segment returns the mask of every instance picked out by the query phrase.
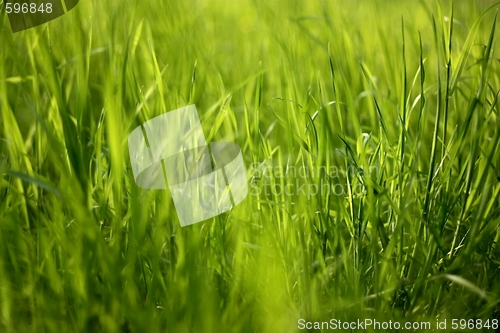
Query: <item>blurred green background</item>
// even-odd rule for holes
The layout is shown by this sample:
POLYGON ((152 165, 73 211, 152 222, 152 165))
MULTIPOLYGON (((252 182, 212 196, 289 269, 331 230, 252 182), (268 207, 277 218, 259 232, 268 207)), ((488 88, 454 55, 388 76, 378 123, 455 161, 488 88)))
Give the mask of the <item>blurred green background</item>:
POLYGON ((0 7, 0 332, 298 332, 298 319, 314 321, 371 319, 401 321, 440 321, 456 318, 491 320, 500 318, 500 251, 498 247, 500 212, 499 105, 500 71, 495 1, 359 1, 257 1, 100 1, 82 0, 75 9, 50 23, 13 35, 2 3, 0 7), (146 191, 135 185, 128 155, 128 133, 148 119, 189 104, 197 106, 207 139, 237 143, 243 151, 251 194, 229 213, 182 229, 168 191, 146 191), (263 191, 298 182, 305 185, 340 184, 343 194, 322 193, 310 196, 263 191), (264 168, 338 168, 340 175, 264 175, 264 168))

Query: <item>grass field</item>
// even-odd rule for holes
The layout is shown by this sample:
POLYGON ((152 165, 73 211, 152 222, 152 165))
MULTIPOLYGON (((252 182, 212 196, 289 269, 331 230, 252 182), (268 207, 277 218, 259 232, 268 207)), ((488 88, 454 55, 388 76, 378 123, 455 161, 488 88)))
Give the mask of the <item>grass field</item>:
POLYGON ((169 1, 82 1, 73 11, 47 24, 13 35, 2 3, 0 23, 0 332, 300 332, 299 320, 316 321, 372 319, 397 322, 430 322, 434 331, 437 321, 447 320, 447 331, 452 331, 452 319, 473 319, 490 325, 500 318, 500 102, 500 57, 496 1, 372 0, 253 1, 209 0, 169 1), (134 183, 127 144, 129 132, 152 117, 189 104, 197 106, 207 139, 238 143, 244 156, 250 194, 229 213, 181 229, 169 191, 143 190, 134 183))

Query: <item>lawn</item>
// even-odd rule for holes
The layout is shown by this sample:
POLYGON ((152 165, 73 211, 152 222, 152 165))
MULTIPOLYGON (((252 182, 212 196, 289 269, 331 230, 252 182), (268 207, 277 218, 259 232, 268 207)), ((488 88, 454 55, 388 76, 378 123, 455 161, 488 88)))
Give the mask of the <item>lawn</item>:
POLYGON ((498 2, 487 0, 318 0, 307 1, 265 0, 110 1, 82 0, 73 10, 49 23, 13 34, 3 3, 0 10, 0 332, 290 332, 313 331, 334 331, 398 331, 394 323, 420 325, 421 331, 457 331, 496 331, 500 317, 500 66, 498 2), (186 227, 180 225, 170 190, 147 190, 136 185, 129 156, 128 137, 133 130, 155 116, 195 103, 207 141, 238 144, 246 167, 248 195, 240 204, 220 215, 186 227), (384 329, 371 325, 350 330, 340 324, 366 319, 394 325, 384 329))

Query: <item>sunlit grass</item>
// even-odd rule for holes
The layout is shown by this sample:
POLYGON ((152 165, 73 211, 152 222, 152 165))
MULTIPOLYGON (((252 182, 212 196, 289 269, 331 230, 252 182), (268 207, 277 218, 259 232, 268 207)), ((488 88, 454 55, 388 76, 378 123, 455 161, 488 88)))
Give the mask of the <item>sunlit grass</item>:
POLYGON ((499 113, 500 70, 495 1, 456 1, 452 6, 446 1, 286 1, 82 1, 72 12, 48 24, 12 35, 2 4, 0 42, 0 332, 295 332, 300 317, 310 321, 373 319, 400 321, 431 321, 458 318, 491 319, 500 317, 500 254, 497 244, 500 238, 500 126, 499 113), (150 118, 188 104, 196 104, 206 136, 213 141, 232 141, 242 148, 251 194, 230 213, 181 229, 169 191, 146 191, 135 185, 128 156, 128 133, 150 118), (326 184, 338 192, 310 193, 326 184))

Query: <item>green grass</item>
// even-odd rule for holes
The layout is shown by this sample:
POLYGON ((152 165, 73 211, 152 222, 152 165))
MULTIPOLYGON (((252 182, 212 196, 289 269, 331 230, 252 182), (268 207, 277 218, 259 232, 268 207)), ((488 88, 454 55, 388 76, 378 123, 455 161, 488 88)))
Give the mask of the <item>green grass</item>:
POLYGON ((12 35, 3 4, 0 15, 0 332, 297 332, 300 317, 310 321, 373 319, 399 321, 448 321, 448 332, 453 318, 500 319, 500 121, 499 117, 500 65, 496 11, 495 1, 442 1, 284 1, 159 1, 82 1, 73 11, 48 24, 12 35), (230 213, 181 229, 169 191, 142 190, 134 182, 128 154, 128 133, 150 118, 188 104, 197 104, 206 136, 213 141, 232 141, 241 147, 252 193, 230 213), (289 195, 268 190, 289 184, 338 186, 346 193, 307 195, 297 191, 289 195), (338 175, 262 174, 263 170, 287 169, 338 170, 338 175))

